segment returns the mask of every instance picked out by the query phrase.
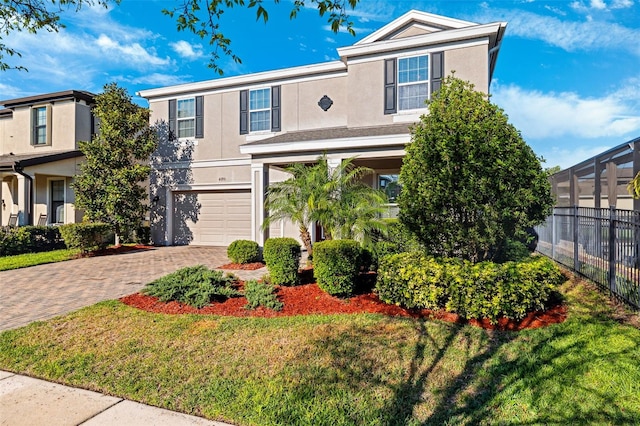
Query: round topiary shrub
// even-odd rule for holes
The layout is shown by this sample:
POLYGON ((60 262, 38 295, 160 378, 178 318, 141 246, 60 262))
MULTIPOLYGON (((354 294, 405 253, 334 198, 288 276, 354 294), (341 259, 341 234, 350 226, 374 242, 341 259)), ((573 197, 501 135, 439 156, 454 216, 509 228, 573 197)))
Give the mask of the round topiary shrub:
POLYGON ((250 240, 235 240, 227 247, 227 254, 230 260, 234 263, 244 264, 248 263, 257 262, 261 260, 259 244, 250 240))
POLYGON ((324 291, 332 295, 346 297, 353 295, 354 290, 360 267, 361 261, 362 248, 358 242, 351 240, 329 240, 314 244, 314 277, 316 278, 318 286, 324 291))
POLYGON ((297 284, 299 279, 298 275, 301 253, 301 246, 294 238, 271 238, 266 240, 264 245, 263 256, 268 268, 271 283, 275 285, 293 285, 297 284))

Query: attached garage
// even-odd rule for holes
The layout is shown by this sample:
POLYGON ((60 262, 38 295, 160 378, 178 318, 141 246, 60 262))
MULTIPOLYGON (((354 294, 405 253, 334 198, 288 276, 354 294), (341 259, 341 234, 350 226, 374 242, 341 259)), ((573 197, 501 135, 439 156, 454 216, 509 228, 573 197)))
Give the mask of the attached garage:
POLYGON ((227 246, 236 239, 251 239, 251 195, 250 190, 233 190, 229 191, 189 191, 173 193, 173 245, 196 245, 227 246))

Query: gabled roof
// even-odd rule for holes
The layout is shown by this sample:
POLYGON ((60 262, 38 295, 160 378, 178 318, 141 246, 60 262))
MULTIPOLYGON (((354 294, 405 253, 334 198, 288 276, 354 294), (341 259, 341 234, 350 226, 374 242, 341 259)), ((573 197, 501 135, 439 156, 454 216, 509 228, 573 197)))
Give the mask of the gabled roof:
POLYGON ((96 95, 90 92, 84 91, 69 90, 67 91, 57 92, 26 97, 6 100, 0 100, 0 105, 3 105, 6 109, 46 102, 66 100, 83 100, 88 103, 93 103, 96 95))
POLYGON ((473 22, 460 20, 415 10, 411 10, 358 42, 354 45, 362 45, 392 39, 401 34, 411 27, 417 27, 421 29, 423 33, 431 33, 444 30, 457 29, 479 25, 473 22))

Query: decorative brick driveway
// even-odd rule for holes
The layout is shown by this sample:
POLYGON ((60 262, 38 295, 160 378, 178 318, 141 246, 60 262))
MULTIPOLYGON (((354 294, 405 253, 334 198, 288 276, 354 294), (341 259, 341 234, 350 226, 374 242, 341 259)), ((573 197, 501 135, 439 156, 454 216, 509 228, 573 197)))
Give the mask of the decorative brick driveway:
MULTIPOLYGON (((0 330, 16 328, 34 321, 52 318, 104 300, 115 299, 139 291, 147 283, 182 267, 203 264, 211 268, 216 268, 229 262, 224 247, 214 247, 180 246, 182 247, 161 247, 151 250, 127 253, 114 256, 106 256, 80 259, 0 272, 0 330)), ((229 271, 244 279, 259 278, 266 273, 266 267, 255 271, 229 271)))

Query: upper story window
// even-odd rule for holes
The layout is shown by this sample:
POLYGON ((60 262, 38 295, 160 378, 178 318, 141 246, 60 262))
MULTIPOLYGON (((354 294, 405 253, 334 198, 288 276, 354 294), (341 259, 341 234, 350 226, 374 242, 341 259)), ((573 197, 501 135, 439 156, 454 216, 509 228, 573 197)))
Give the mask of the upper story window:
POLYGON ((428 55, 398 59, 398 110, 408 110, 424 108, 429 92, 428 88, 429 84, 428 55))
POLYGON ((195 96, 195 98, 175 99, 169 99, 169 127, 172 137, 177 139, 198 138, 204 138, 204 96, 195 96))
POLYGON ((32 145, 47 145, 51 143, 50 133, 50 108, 46 106, 32 108, 32 145))
POLYGON ((277 132, 281 130, 280 122, 281 118, 280 97, 281 86, 270 86, 272 87, 240 91, 240 134, 247 134, 251 132, 259 132, 266 131, 277 132))
POLYGON ((195 136, 195 98, 188 99, 177 100, 177 134, 178 138, 191 138, 195 136))
POLYGON ((271 130, 271 91, 269 87, 264 89, 252 90, 249 93, 249 106, 250 132, 263 131, 271 130))
POLYGON ((400 111, 413 111, 426 108, 425 102, 429 99, 430 95, 441 87, 444 75, 444 52, 433 52, 433 53, 407 57, 384 59, 384 114, 394 114, 400 111))

